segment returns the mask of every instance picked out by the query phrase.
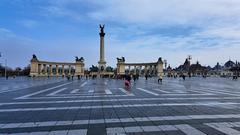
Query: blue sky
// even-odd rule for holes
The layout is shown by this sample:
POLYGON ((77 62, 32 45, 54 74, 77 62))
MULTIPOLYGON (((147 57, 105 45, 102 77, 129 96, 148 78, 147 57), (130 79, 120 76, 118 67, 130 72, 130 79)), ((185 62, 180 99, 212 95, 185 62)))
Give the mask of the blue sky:
POLYGON ((218 60, 221 64, 230 59, 235 60, 240 60, 240 0, 201 0, 197 1, 191 0, 169 0, 165 1, 157 0, 0 0, 0 51, 4 57, 0 59, 1 64, 7 58, 9 67, 14 67, 18 66, 22 67, 27 65, 33 54, 36 54, 40 60, 59 61, 74 62, 74 56, 83 56, 87 67, 93 64, 96 65, 99 59, 99 24, 105 24, 105 44, 106 60, 109 65, 115 67, 116 63, 116 57, 125 56, 127 62, 151 62, 156 61, 160 56, 167 60, 173 67, 183 63, 185 58, 189 55, 192 55, 194 64, 197 60, 204 65, 215 65, 218 60))

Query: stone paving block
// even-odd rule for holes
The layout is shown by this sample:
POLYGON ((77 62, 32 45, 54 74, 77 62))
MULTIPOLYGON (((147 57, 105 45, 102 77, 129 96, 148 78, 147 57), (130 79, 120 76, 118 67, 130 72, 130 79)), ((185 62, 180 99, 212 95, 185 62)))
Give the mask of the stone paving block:
POLYGON ((133 127, 124 127, 124 129, 126 132, 127 133, 131 133, 138 132, 136 133, 143 132, 143 130, 140 126, 137 126, 133 127))

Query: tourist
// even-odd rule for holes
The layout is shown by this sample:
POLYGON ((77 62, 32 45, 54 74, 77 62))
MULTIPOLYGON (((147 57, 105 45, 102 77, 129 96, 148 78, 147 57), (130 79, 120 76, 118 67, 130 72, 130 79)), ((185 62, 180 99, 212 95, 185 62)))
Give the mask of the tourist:
POLYGON ((146 81, 148 79, 148 75, 146 73, 145 77, 146 81))
POLYGON ((131 82, 131 76, 129 75, 125 75, 125 86, 127 89, 130 88, 131 82))
POLYGON ((135 83, 136 80, 136 75, 133 75, 133 79, 135 83))
POLYGON ((70 75, 65 76, 67 77, 67 80, 70 80, 70 75))
POLYGON ((234 75, 233 75, 233 80, 237 80, 238 78, 237 74, 236 76, 234 75))
POLYGON ((160 75, 158 80, 158 84, 161 83, 162 84, 163 77, 161 76, 163 75, 160 75))
POLYGON ((185 79, 185 75, 183 73, 182 77, 184 81, 185 79))

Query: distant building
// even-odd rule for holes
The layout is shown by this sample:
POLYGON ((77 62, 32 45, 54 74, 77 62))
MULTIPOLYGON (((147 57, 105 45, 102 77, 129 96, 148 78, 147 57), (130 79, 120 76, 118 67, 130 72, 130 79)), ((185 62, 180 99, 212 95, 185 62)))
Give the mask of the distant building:
POLYGON ((207 68, 203 66, 197 61, 196 64, 192 64, 189 69, 189 74, 192 76, 200 76, 207 75, 207 68))
POLYGON ((235 67, 235 63, 229 59, 224 65, 220 72, 220 76, 223 77, 229 77, 233 76, 233 73, 230 69, 234 67, 235 67))
POLYGON ((220 65, 218 61, 217 64, 210 70, 208 70, 208 76, 216 76, 214 77, 219 76, 221 75, 221 73, 222 69, 223 71, 223 66, 220 65))
POLYGON ((183 64, 174 69, 169 65, 164 70, 164 75, 170 77, 185 75, 186 76, 204 76, 221 77, 225 77, 240 76, 240 62, 234 62, 230 60, 228 60, 225 64, 221 65, 220 65, 218 61, 217 63, 213 68, 210 66, 202 66, 198 61, 194 64, 191 64, 189 58, 187 58, 183 64))
POLYGON ((231 69, 233 66, 234 68, 236 64, 232 61, 231 60, 227 61, 224 65, 224 69, 231 69))
POLYGON ((189 74, 190 64, 191 66, 190 61, 188 58, 187 58, 184 63, 185 64, 181 65, 174 70, 174 72, 175 70, 177 74, 180 75, 185 74, 183 75, 188 75, 189 74))

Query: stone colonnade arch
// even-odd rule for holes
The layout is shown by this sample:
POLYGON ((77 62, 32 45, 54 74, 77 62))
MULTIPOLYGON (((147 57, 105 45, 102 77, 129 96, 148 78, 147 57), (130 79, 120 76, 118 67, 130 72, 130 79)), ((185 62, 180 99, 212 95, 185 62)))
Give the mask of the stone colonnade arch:
POLYGON ((123 57, 121 58, 117 58, 118 62, 117 63, 117 75, 125 75, 126 73, 126 68, 127 66, 130 73, 131 71, 131 67, 133 67, 133 74, 138 74, 138 75, 142 74, 142 71, 144 71, 143 75, 150 75, 163 76, 163 62, 161 57, 159 58, 157 62, 147 63, 125 63, 125 58, 123 57), (139 72, 140 70, 140 74, 139 72))
POLYGON ((68 75, 79 76, 83 76, 84 74, 84 64, 83 60, 76 59, 76 62, 74 63, 60 62, 56 62, 42 61, 38 60, 36 56, 34 54, 32 60, 31 58, 30 72, 30 76, 34 77, 35 76, 64 76, 68 75))

